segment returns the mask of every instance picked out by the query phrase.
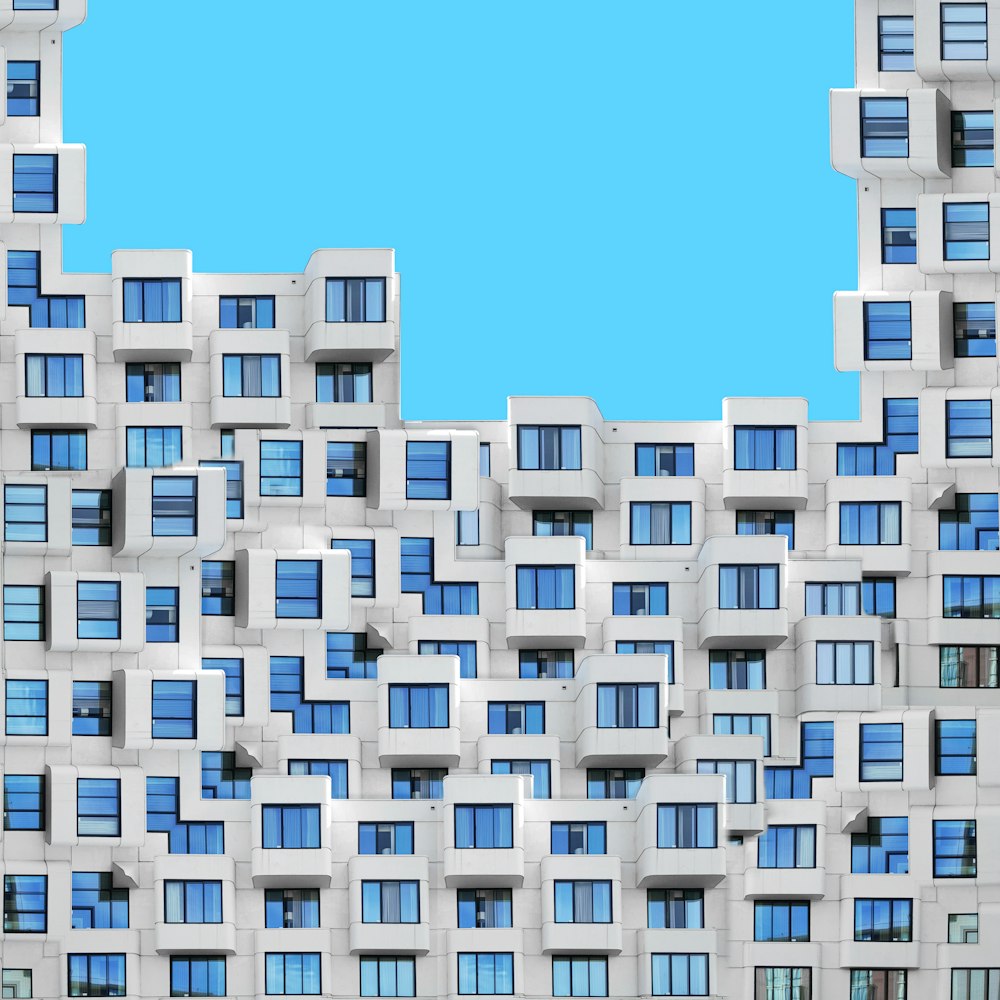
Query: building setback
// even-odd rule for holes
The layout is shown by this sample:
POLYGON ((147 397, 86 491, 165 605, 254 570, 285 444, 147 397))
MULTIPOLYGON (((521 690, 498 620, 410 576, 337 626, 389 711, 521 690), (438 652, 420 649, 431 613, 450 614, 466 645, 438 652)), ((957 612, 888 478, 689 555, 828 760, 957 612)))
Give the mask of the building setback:
POLYGON ((84 221, 85 149, 61 142, 61 33, 84 20, 85 0, 6 0, 0 6, 7 100, 0 130, 0 463, 3 485, 2 967, 2 997, 335 996, 668 996, 768 1000, 976 1000, 1000 997, 1000 582, 995 322, 1000 216, 993 119, 1000 65, 1000 1, 857 0, 857 88, 831 93, 833 166, 859 181, 860 290, 835 296, 836 367, 861 373, 860 421, 810 421, 804 398, 727 398, 720 422, 607 421, 590 398, 511 397, 506 422, 402 422, 399 413, 399 282, 391 250, 317 250, 301 274, 195 274, 188 250, 116 251, 109 275, 61 273, 61 225, 84 221))

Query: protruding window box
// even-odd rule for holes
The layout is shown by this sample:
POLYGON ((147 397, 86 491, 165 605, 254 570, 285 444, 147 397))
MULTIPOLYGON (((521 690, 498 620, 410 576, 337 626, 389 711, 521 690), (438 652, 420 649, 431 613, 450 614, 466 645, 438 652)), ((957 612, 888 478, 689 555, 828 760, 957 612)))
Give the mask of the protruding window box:
POLYGON ((912 549, 910 541, 912 529, 912 481, 906 476, 845 477, 828 479, 826 489, 826 556, 830 560, 860 559, 863 573, 882 576, 907 576, 911 573, 912 549), (868 544, 842 544, 842 504, 867 502, 899 503, 898 543, 868 544))
MULTIPOLYGON (((840 967, 845 968, 903 968, 915 969, 920 967, 921 886, 921 879, 913 874, 912 860, 909 874, 884 874, 842 875, 840 882, 840 967), (855 902, 856 898, 897 899, 911 899, 911 941, 855 941, 855 902)), ((953 964, 968 967, 977 963, 964 960, 953 964)), ((963 946, 971 950, 978 950, 975 944, 963 946)), ((938 955, 943 950, 939 944, 938 955)))
POLYGON ((112 346, 114 361, 192 361, 193 339, 192 253, 186 250, 119 250, 112 253, 111 307, 112 311, 112 346), (175 301, 178 313, 167 320, 152 319, 162 314, 152 308, 146 309, 144 295, 139 312, 142 321, 136 320, 130 312, 126 321, 125 282, 134 280, 147 281, 177 280, 180 284, 179 302, 175 301))
POLYGON ((923 274, 975 274, 984 275, 1000 273, 1000 193, 971 193, 957 191, 947 194, 926 193, 916 195, 918 270, 923 274), (956 212, 964 216, 970 213, 979 221, 951 216, 956 212), (973 209, 953 209, 955 204, 979 206, 973 209), (946 210, 950 217, 946 226, 946 210))
MULTIPOLYGON (((477 757, 479 774, 491 775, 494 760, 549 761, 549 795, 540 794, 545 790, 535 790, 534 780, 529 774, 520 776, 525 785, 525 795, 529 798, 550 798, 557 801, 561 796, 560 738, 556 735, 543 735, 485 734, 477 739, 477 757)), ((534 682, 508 681, 510 691, 518 690, 517 698, 528 699, 524 686, 515 689, 516 684, 529 684, 534 682)), ((501 688, 494 688, 498 693, 501 688)))
POLYGON ((801 619, 796 626, 796 703, 798 712, 844 711, 855 712, 878 711, 882 708, 881 662, 882 658, 882 619, 870 616, 812 616, 801 619), (817 649, 820 643, 871 644, 870 682, 866 662, 856 663, 853 673, 848 673, 847 657, 868 659, 867 649, 840 652, 842 663, 839 680, 835 673, 833 679, 821 672, 817 649))
POLYGON ((167 855, 157 856, 154 863, 154 881, 156 916, 154 926, 155 950, 159 955, 182 954, 236 954, 236 917, 235 863, 232 857, 212 855, 167 855), (199 923, 167 922, 165 911, 165 882, 174 880, 192 880, 221 881, 221 910, 223 921, 216 923, 199 923))
POLYGON ((305 360, 310 363, 328 361, 358 361, 379 362, 384 361, 398 349, 398 338, 396 325, 394 321, 353 323, 329 323, 320 319, 309 326, 305 339, 305 360))
POLYGON ((45 832, 45 843, 57 847, 139 848, 146 842, 145 812, 141 805, 145 800, 145 773, 141 767, 128 765, 114 766, 46 765, 44 787, 47 820, 45 832), (80 812, 78 796, 80 779, 90 779, 118 781, 118 835, 80 834, 80 812))
MULTIPOLYGON (((998 644, 998 623, 996 619, 986 618, 944 617, 944 576, 993 576, 998 574, 998 556, 996 551, 946 550, 929 552, 927 569, 928 601, 927 643, 933 646, 993 646, 998 644)), ((905 623, 897 620, 894 624, 898 627, 905 623)))
MULTIPOLYGON (((952 23, 950 33, 952 38, 973 40, 959 43, 959 53, 951 46, 943 46, 942 29, 942 12, 940 0, 916 0, 912 7, 914 15, 914 65, 922 81, 963 81, 987 84, 1000 79, 1000 26, 997 22, 997 0, 986 0, 985 23, 952 23), (986 29, 985 39, 979 46, 974 39, 983 37, 975 30, 981 27, 986 29), (954 58, 959 54, 966 58, 954 58)), ((965 950, 965 958, 956 965, 968 965, 970 957, 965 950)), ((991 963, 984 961, 977 964, 986 965, 991 963)))
POLYGON ((116 321, 112 323, 112 338, 113 354, 115 362, 140 361, 167 361, 188 362, 192 360, 193 348, 193 323, 186 321, 165 323, 116 321))
MULTIPOLYGON (((0 191, 4 192, 0 197, 0 224, 51 225, 84 223, 86 214, 86 147, 81 144, 69 144, 38 141, 36 124, 36 136, 32 141, 0 144, 0 191), (55 157, 55 182, 54 199, 48 207, 54 206, 55 211, 33 211, 15 210, 14 185, 14 170, 15 158, 20 156, 55 157)), ((47 16, 46 24, 50 24, 57 12, 35 12, 47 16)), ((8 131, 12 120, 7 119, 8 131)), ((0 20, 5 16, 0 9, 0 20)), ((42 207, 33 201, 33 207, 42 207)))
POLYGON ((613 855, 547 855, 542 858, 540 869, 542 916, 542 954, 595 954, 618 955, 622 949, 621 859, 613 855), (555 881, 609 881, 611 885, 611 922, 555 922, 555 881))
POLYGON ((19 428, 97 428, 97 405, 96 392, 97 380, 96 339, 93 331, 80 329, 51 330, 33 329, 16 331, 14 356, 16 383, 15 418, 19 428), (72 396, 28 395, 26 361, 27 355, 82 355, 82 395, 72 396))
POLYGON ((826 894, 825 841, 827 812, 825 802, 818 800, 773 800, 768 803, 766 826, 811 826, 816 828, 811 860, 815 863, 813 867, 759 867, 760 838, 744 844, 745 864, 744 898, 749 899, 822 899, 826 894))
POLYGON ((429 865, 427 857, 416 855, 386 855, 360 856, 350 857, 347 868, 349 911, 349 949, 352 954, 402 954, 425 955, 430 949, 429 865), (362 883, 368 881, 417 881, 419 897, 419 921, 414 923, 393 923, 367 922, 363 920, 362 883))
MULTIPOLYGON (((237 428, 242 427, 283 428, 291 425, 291 374, 288 331, 271 329, 228 329, 212 331, 209 338, 210 360, 210 422, 213 427, 237 428), (249 356, 278 356, 279 375, 276 395, 227 395, 224 374, 224 357, 229 356, 249 356)), ((254 386, 253 391, 262 391, 261 386, 254 386)), ((263 386, 268 391, 272 391, 272 386, 263 386)))
POLYGON ((676 953, 697 955, 708 954, 708 985, 711 991, 707 996, 712 1000, 720 995, 715 985, 719 982, 717 971, 718 935, 714 927, 696 929, 678 928, 642 929, 637 932, 636 943, 638 955, 637 996, 648 997, 654 996, 652 984, 652 955, 676 953))
POLYGON ((45 582, 46 598, 46 619, 48 626, 47 650, 53 652, 140 652, 145 644, 145 579, 142 573, 54 571, 46 574, 45 582), (101 637, 80 637, 80 624, 78 604, 78 587, 79 583, 99 583, 118 584, 118 622, 117 635, 101 637))
MULTIPOLYGON (((683 620, 680 616, 649 616, 618 615, 605 618, 603 622, 603 647, 605 655, 617 653, 618 642, 667 642, 672 644, 672 651, 667 657, 672 663, 672 677, 667 695, 667 712, 673 716, 683 714, 685 702, 683 620)), ((664 676, 671 677, 668 669, 664 676)))

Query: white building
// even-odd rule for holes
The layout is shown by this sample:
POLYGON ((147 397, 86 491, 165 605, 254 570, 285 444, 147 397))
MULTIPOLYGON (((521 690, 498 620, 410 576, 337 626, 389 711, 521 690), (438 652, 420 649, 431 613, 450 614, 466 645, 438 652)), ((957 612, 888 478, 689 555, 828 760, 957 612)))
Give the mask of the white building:
POLYGON ((3 923, 3 997, 124 996, 672 996, 767 1000, 975 1000, 1000 997, 1000 854, 975 848, 1000 836, 1000 647, 996 315, 1000 214, 993 117, 1000 67, 1000 1, 857 0, 858 89, 832 93, 833 164, 860 182, 860 290, 836 295, 836 365, 861 374, 861 421, 811 422, 805 399, 726 399, 720 422, 612 422, 587 398, 511 398, 507 422, 405 423, 399 420, 399 285, 391 250, 317 250, 302 274, 195 274, 187 250, 118 251, 107 274, 62 274, 60 225, 84 220, 85 149, 61 142, 61 34, 85 17, 83 0, 2 0, 0 26, 8 93, 0 147, 0 459, 3 481, 3 923))

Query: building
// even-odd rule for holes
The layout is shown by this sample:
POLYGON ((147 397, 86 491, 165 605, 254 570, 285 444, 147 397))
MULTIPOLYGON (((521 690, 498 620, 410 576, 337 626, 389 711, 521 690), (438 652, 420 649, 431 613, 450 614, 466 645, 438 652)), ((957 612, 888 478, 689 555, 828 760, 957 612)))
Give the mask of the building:
POLYGON ((0 467, 3 479, 3 925, 0 941, 3 997, 124 996, 703 996, 765 1000, 976 1000, 1000 995, 1000 861, 988 845, 1000 831, 1000 705, 996 307, 1000 217, 993 119, 1000 60, 1000 1, 857 0, 857 88, 831 94, 833 165, 859 181, 860 290, 835 296, 836 365, 862 374, 860 421, 811 422, 805 399, 726 399, 720 422, 613 422, 588 398, 510 398, 508 421, 448 424, 399 420, 399 283, 391 250, 317 250, 302 274, 196 274, 186 250, 118 251, 108 274, 62 274, 60 226, 84 219, 85 149, 61 142, 61 33, 84 19, 84 0, 3 1, 0 20, 8 98, 0 129, 0 276, 0 467))

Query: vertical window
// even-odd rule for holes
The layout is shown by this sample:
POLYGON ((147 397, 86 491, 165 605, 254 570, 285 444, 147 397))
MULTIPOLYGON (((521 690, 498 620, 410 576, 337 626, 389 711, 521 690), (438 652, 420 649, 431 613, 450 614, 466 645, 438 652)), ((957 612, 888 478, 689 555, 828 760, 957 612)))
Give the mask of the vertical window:
POLYGON ((935 743, 936 776, 959 775, 975 775, 977 771, 976 740, 976 720, 937 720, 935 724, 936 730, 935 743))
POLYGON ((223 379, 223 396, 228 397, 261 398, 271 398, 281 396, 280 355, 223 355, 222 361, 223 379))
POLYGON ((299 888, 297 889, 265 889, 265 928, 319 928, 319 889, 299 888))
POLYGON ((45 611, 44 588, 39 586, 4 585, 4 641, 20 641, 41 640, 45 639, 45 611))
POLYGON ((431 799, 438 800, 443 798, 443 780, 447 773, 445 768, 393 768, 391 773, 392 791, 392 799, 426 800, 431 799))
POLYGON ((327 496, 366 496, 366 444, 351 442, 327 442, 327 496))
POLYGON ((146 643, 178 642, 178 616, 179 592, 177 587, 146 587, 146 643))
POLYGON ((275 325, 275 296, 220 296, 220 329, 273 329, 275 325))
POLYGON ((669 953, 651 954, 652 996, 676 996, 680 997, 707 996, 709 992, 708 975, 708 954, 669 953))
POLYGON ((513 973, 513 953, 458 953, 458 995, 510 995, 514 994, 513 973))
POLYGON ((933 824, 934 850, 934 878, 976 878, 977 869, 976 820, 935 820, 933 824))
POLYGON ((7 831, 18 830, 40 831, 45 829, 45 793, 44 776, 6 773, 3 779, 3 802, 4 818, 3 829, 7 831))
POLYGON ((78 398, 83 396, 83 355, 30 354, 25 356, 25 392, 28 397, 37 398, 78 398))
POLYGON ((281 441, 265 440, 260 442, 260 496, 302 496, 302 441, 281 441))
POLYGON ((48 734, 48 682, 44 680, 14 680, 8 679, 5 683, 6 713, 6 726, 5 731, 7 736, 22 736, 39 735, 44 736, 48 734))
POLYGON ((704 889, 648 889, 647 894, 647 926, 652 929, 704 929, 704 889))
POLYGON ((232 800, 248 800, 250 796, 250 782, 252 773, 250 768, 237 767, 235 763, 235 754, 232 750, 220 752, 201 752, 201 799, 232 800))
POLYGON ((908 100, 904 98, 861 98, 861 135, 862 157, 903 158, 909 156, 908 113, 908 100))
POLYGON ((193 957, 171 956, 170 973, 171 997, 224 997, 226 993, 226 960, 224 956, 199 956, 193 957))
POLYGON ((362 278, 348 277, 350 278, 328 278, 326 282, 326 322, 385 322, 385 278, 378 277, 362 278))
POLYGON ((577 426, 531 425, 518 425, 518 470, 577 470, 582 468, 581 445, 581 428, 577 426))
POLYGON ((954 303, 954 357, 996 357, 996 317, 995 302, 954 303))
POLYGON ((403 924, 420 922, 419 901, 419 883, 415 881, 390 881, 362 881, 362 922, 367 923, 403 924))
POLYGON ((887 264, 915 264, 917 259, 916 236, 916 209, 882 209, 882 263, 887 264))
POLYGON ((553 511, 534 511, 532 534, 541 537, 580 535, 586 539, 586 550, 593 550, 593 516, 591 511, 551 510, 553 511))
POLYGON ((191 739, 197 736, 197 711, 195 682, 189 681, 154 680, 152 684, 152 738, 169 739, 191 739))
POLYGON ((162 537, 195 536, 197 532, 197 478, 193 476, 173 477, 153 476, 152 481, 152 535, 162 537))
POLYGON ((320 403, 372 403, 372 365, 368 363, 317 363, 316 368, 316 401, 320 403))
POLYGON ((658 725, 658 705, 659 685, 654 683, 646 684, 597 684, 597 728, 652 728, 658 725))
POLYGON ((463 546, 478 546, 480 542, 480 532, 479 509, 469 511, 456 511, 456 545, 463 546))
POLYGON ((856 898, 855 903, 855 925, 854 940, 873 942, 907 942, 912 940, 912 899, 890 899, 856 898))
POLYGON ((116 582, 77 582, 77 595, 78 639, 120 639, 120 584, 116 582))
POLYGON ((860 781, 903 781, 903 727, 901 723, 886 723, 884 724, 860 724, 860 781))
POLYGON ((914 71, 914 20, 912 16, 907 17, 883 16, 878 18, 879 28, 879 69, 884 72, 897 71, 914 71))
POLYGON ((694 476, 694 446, 690 444, 637 444, 635 452, 635 473, 637 477, 654 476, 694 476))
POLYGON ((665 502, 632 502, 631 506, 631 522, 630 545, 685 545, 691 543, 691 504, 684 502, 671 503, 665 502))
POLYGON ((203 460, 199 462, 199 467, 217 467, 225 469, 226 479, 226 519, 241 519, 243 515, 243 463, 238 461, 203 460))
POLYGON ((49 431, 33 430, 31 440, 31 471, 66 471, 85 470, 87 466, 87 432, 83 430, 49 431))
POLYGON ((783 535, 788 539, 788 549, 794 548, 794 511, 782 511, 736 511, 736 535, 783 535))
POLYGON ((222 881, 194 880, 165 880, 164 885, 164 918, 166 923, 222 923, 222 881))
POLYGON ((574 955, 564 957, 554 956, 552 960, 552 996, 557 997, 608 997, 608 961, 606 956, 588 956, 574 955))
POLYGON ((778 605, 778 567, 774 565, 724 565, 719 567, 719 596, 721 609, 776 609, 778 605))
POLYGON ((319 995, 321 991, 320 953, 265 953, 265 994, 270 995, 319 995))
POLYGON ((73 489, 72 494, 72 544, 80 546, 106 546, 111 544, 112 526, 112 494, 110 490, 81 490, 73 489))
POLYGON ((2 996, 14 1000, 29 1000, 32 996, 32 969, 3 968, 1 974, 0 989, 2 989, 2 996))
POLYGON ((539 735, 545 733, 545 719, 544 702, 488 702, 488 733, 506 735, 539 735))
POLYGON ((758 426, 736 426, 734 430, 735 456, 735 469, 740 470, 793 470, 797 468, 796 449, 796 429, 792 427, 758 426))
POLYGON ((110 736, 112 721, 112 682, 98 681, 73 681, 72 734, 79 736, 110 736))
POLYGON ((546 649, 548 650, 520 650, 519 655, 519 676, 523 679, 565 679, 574 677, 574 658, 572 650, 546 649))
POLYGON ((607 837, 606 824, 602 822, 551 822, 551 836, 550 853, 561 855, 602 855, 606 853, 606 843, 607 837))
POLYGON ((909 360, 911 356, 911 302, 896 302, 872 301, 863 303, 865 359, 877 361, 909 360))
POLYGON ((754 909, 754 940, 786 943, 810 941, 810 905, 808 901, 768 902, 756 901, 754 909))
POLYGON ((8 60, 6 65, 7 95, 6 113, 8 117, 38 117, 39 111, 40 63, 36 61, 20 61, 8 60))
POLYGON ((944 217, 944 260, 989 260, 989 207, 987 202, 946 202, 943 207, 944 217))
POLYGON ((761 650, 711 650, 709 654, 710 682, 710 689, 747 690, 763 690, 765 686, 765 652, 761 650))
POLYGON ((613 588, 613 597, 612 614, 633 616, 668 615, 668 583, 614 583, 613 588))
POLYGON ((757 867, 762 868, 814 868, 816 864, 816 826, 800 825, 777 825, 767 827, 758 839, 758 854, 757 867))
POLYGON ((322 581, 321 562, 317 560, 280 560, 276 561, 275 615, 278 618, 322 618, 322 581))
POLYGON ((427 441, 407 441, 406 446, 406 499, 426 500, 450 498, 451 457, 451 442, 427 441))
POLYGON ((995 688, 1000 687, 1000 646, 942 646, 939 653, 940 661, 940 687, 972 687, 995 688))
POLYGON ((400 685, 394 684, 389 686, 389 723, 391 728, 447 728, 449 724, 448 693, 448 684, 418 685, 400 685))
POLYGON ((181 398, 181 365, 176 362, 141 362, 126 364, 126 402, 152 403, 159 402, 178 402, 181 398))
POLYGON ((946 402, 947 448, 947 458, 992 457, 992 419, 991 400, 950 400, 946 402))
POLYGON ((122 954, 72 954, 68 955, 68 996, 73 997, 117 997, 126 995, 126 956, 122 954))
POLYGON ((417 653, 421 656, 458 656, 458 677, 472 678, 476 677, 476 644, 472 642, 441 642, 437 640, 422 639, 417 645, 417 653))
POLYGON ((512 893, 510 889, 499 889, 460 889, 457 893, 457 923, 459 928, 512 928, 512 893))
POLYGON ((317 848, 321 847, 320 822, 320 807, 316 805, 266 805, 262 807, 263 835, 262 847, 269 849, 302 849, 317 848))
POLYGON ((891 618, 895 617, 895 597, 896 593, 895 578, 871 578, 863 579, 861 584, 862 604, 862 614, 891 618))
POLYGON ((15 213, 55 213, 58 209, 58 155, 13 154, 13 209, 15 213))
POLYGON ((5 875, 3 890, 3 933, 45 933, 47 929, 46 898, 47 892, 47 877, 43 875, 5 875))
POLYGON ((516 567, 517 609, 547 610, 575 608, 575 572, 573 566, 520 566, 516 567))
POLYGON ((587 768, 587 799, 635 799, 645 773, 643 768, 587 768))
POLYGON ((511 805, 455 805, 454 810, 455 836, 455 847, 459 849, 480 849, 509 848, 513 847, 513 811, 511 805))
POLYGON ((157 323, 170 322, 181 322, 181 281, 177 278, 150 278, 146 279, 123 279, 123 318, 125 323, 153 322, 157 323))
POLYGON ((225 715, 229 717, 241 717, 244 713, 244 662, 242 658, 202 658, 202 670, 221 670, 225 676, 225 715))
POLYGON ((839 541, 841 545, 898 545, 901 541, 901 504, 897 502, 840 502, 840 532, 839 541))
POLYGON ((994 163, 994 119, 992 111, 963 112, 952 111, 952 155, 953 167, 992 167, 994 163))
POLYGON ((358 539, 331 539, 331 549, 350 552, 351 580, 351 597, 375 597, 375 540, 358 539))
POLYGON ((816 684, 861 685, 869 685, 874 683, 873 644, 869 642, 846 642, 820 641, 816 644, 816 684))
POLYGON ((131 467, 166 467, 180 462, 182 458, 182 435, 180 427, 127 427, 126 432, 126 466, 131 467))
POLYGON ((362 956, 360 960, 360 996, 365 997, 415 997, 415 961, 414 957, 396 956, 362 956))
POLYGON ((201 564, 201 585, 202 593, 201 614, 207 616, 231 616, 235 614, 235 563, 231 561, 217 561, 203 560, 201 564))
POLYGON ((479 446, 479 473, 480 477, 488 477, 491 475, 490 454, 490 444, 482 441, 479 446))
POLYGON ((77 778, 77 836, 116 837, 121 836, 120 803, 120 779, 77 778))
POLYGON ((713 804, 658 804, 657 809, 657 847, 661 849, 702 849, 715 848, 717 844, 717 806, 713 804))
POLYGON ((359 824, 359 842, 358 853, 362 855, 413 855, 413 822, 369 822, 359 824))
POLYGON ((221 429, 219 433, 220 437, 220 456, 223 458, 231 458, 235 457, 235 430, 231 429, 221 429))
POLYGON ((43 485, 6 485, 4 489, 4 541, 43 542, 47 541, 47 487, 43 485))
POLYGON ((113 887, 113 877, 111 872, 81 872, 73 871, 72 876, 72 929, 123 929, 129 927, 129 900, 128 889, 117 889, 113 887))
POLYGON ((985 60, 987 56, 987 3, 941 3, 941 59, 946 60, 985 60))
POLYGON ((851 845, 851 872, 863 874, 905 874, 909 872, 908 853, 908 817, 869 817, 866 832, 852 834, 851 845))

